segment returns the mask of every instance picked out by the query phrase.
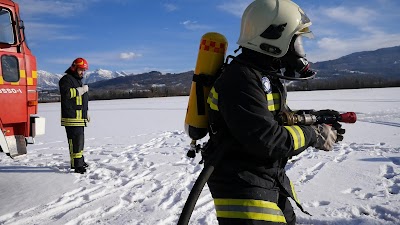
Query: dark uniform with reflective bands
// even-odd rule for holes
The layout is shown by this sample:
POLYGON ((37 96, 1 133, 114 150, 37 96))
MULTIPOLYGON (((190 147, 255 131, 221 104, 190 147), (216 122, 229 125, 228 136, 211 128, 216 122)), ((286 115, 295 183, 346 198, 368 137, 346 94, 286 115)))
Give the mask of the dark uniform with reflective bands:
POLYGON ((266 56, 243 48, 243 53, 230 63, 215 83, 208 97, 210 126, 210 136, 209 147, 203 156, 207 165, 207 159, 213 151, 220 151, 225 148, 225 154, 208 181, 208 185, 214 200, 218 220, 220 225, 269 224, 295 224, 295 215, 288 198, 292 198, 302 210, 291 182, 287 176, 284 168, 289 158, 300 153, 317 140, 315 133, 310 126, 283 126, 278 123, 276 118, 280 111, 289 110, 286 104, 286 91, 280 80, 257 70, 242 62, 249 62, 260 68, 270 68, 266 56))
POLYGON ((65 126, 66 131, 68 140, 71 160, 71 168, 79 167, 83 167, 84 163, 83 151, 84 145, 84 128, 87 124, 88 98, 87 92, 80 96, 76 88, 81 87, 82 83, 81 79, 72 74, 76 74, 68 69, 67 74, 62 77, 59 82, 60 91, 61 97, 61 126, 65 126))

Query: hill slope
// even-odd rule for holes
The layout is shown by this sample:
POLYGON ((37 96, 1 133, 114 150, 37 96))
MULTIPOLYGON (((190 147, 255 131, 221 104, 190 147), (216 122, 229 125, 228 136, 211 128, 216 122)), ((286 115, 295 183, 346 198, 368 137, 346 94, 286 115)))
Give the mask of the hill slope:
MULTIPOLYGON (((400 46, 395 47, 379 49, 374 51, 367 51, 354 53, 337 59, 312 64, 312 68, 318 72, 317 79, 322 78, 330 78, 340 76, 350 76, 381 77, 388 79, 400 79, 400 46)), ((157 71, 153 71, 140 74, 130 74, 123 72, 115 72, 99 69, 92 72, 88 72, 86 76, 85 82, 90 83, 90 87, 94 90, 128 90, 132 89, 139 90, 147 90, 155 85, 161 85, 167 87, 178 87, 189 90, 192 78, 193 71, 189 71, 180 73, 173 73, 163 74, 157 71)), ((62 75, 53 75, 44 71, 38 71, 39 77, 39 89, 57 89, 58 85, 58 80, 62 75)))

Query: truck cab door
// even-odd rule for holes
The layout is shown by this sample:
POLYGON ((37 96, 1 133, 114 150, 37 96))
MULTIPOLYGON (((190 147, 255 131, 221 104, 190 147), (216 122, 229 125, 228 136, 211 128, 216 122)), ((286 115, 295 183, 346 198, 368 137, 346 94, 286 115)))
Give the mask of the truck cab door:
POLYGON ((14 156, 26 154, 26 143, 25 138, 29 133, 29 119, 27 93, 27 83, 25 65, 25 58, 23 49, 18 45, 20 36, 18 34, 15 21, 16 21, 15 13, 12 8, 0 8, 0 92, 0 123, 1 133, 8 144, 8 148, 2 146, 2 149, 8 149, 10 156, 14 156))

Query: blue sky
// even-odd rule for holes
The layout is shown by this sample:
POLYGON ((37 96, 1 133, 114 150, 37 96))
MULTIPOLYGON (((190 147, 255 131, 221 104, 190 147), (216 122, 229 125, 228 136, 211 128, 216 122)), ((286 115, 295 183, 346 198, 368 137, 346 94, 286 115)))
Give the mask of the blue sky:
MULTIPOLYGON (((101 69, 139 73, 155 70, 163 72, 183 72, 194 69, 201 35, 209 31, 219 32, 228 38, 228 54, 232 54, 237 47, 236 42, 239 36, 241 15, 251 0, 84 0, 13 0, 20 4, 22 18, 25 23, 27 37, 29 46, 37 57, 38 69, 54 73, 63 73, 75 57, 83 57, 88 59, 90 70, 101 69)), ((400 0, 342 0, 316 1, 296 0, 313 22, 312 28, 315 38, 304 42, 308 60, 314 62, 334 59, 355 52, 400 45, 400 0)))

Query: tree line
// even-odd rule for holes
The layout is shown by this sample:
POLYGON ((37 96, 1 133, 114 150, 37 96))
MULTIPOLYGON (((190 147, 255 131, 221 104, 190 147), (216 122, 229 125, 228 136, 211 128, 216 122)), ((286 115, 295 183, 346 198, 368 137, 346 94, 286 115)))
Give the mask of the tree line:
MULTIPOLYGON (((335 77, 314 79, 305 81, 297 81, 285 82, 288 91, 300 91, 323 90, 352 89, 369 88, 400 87, 400 77, 390 77, 366 75, 344 75, 335 77)), ((130 99, 135 98, 148 98, 159 97, 182 96, 188 96, 190 93, 190 85, 177 85, 173 86, 161 85, 154 85, 147 88, 133 89, 123 90, 125 89, 109 89, 105 90, 101 89, 94 89, 89 92, 89 99, 93 100, 130 99)), ((39 91, 39 102, 55 102, 60 101, 60 96, 58 90, 51 90, 47 91, 39 91)))
POLYGON ((297 91, 320 90, 326 90, 349 89, 372 88, 396 87, 400 87, 400 77, 389 77, 369 75, 342 75, 340 76, 327 78, 313 79, 305 81, 299 81, 291 83, 287 86, 288 91, 297 91))

